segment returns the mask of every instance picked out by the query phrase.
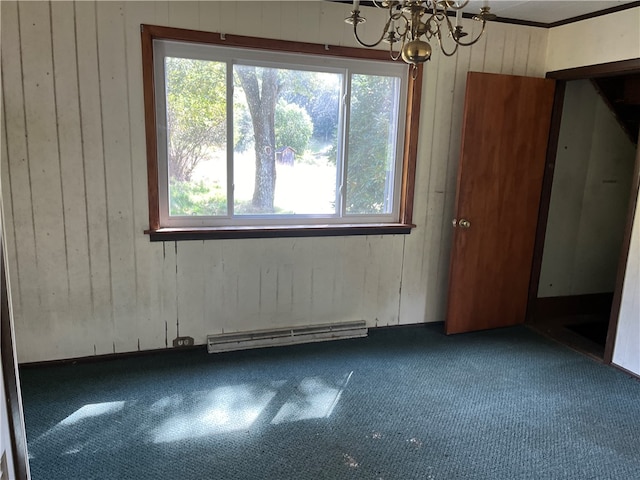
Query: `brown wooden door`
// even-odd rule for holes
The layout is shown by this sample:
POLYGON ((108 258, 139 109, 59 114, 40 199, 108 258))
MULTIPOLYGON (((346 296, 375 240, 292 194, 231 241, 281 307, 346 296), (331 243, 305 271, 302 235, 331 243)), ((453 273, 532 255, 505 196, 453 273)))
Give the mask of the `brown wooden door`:
POLYGON ((524 322, 541 190, 555 85, 555 80, 471 72, 468 74, 455 211, 457 224, 454 228, 450 270, 448 306, 445 329, 448 334, 513 325, 524 322))

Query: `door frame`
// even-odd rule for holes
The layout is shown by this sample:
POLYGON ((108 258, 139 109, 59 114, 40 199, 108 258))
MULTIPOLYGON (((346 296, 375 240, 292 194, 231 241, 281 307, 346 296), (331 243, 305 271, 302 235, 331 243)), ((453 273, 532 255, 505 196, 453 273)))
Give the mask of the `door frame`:
MULTIPOLYGON (((549 138, 535 241, 527 306, 526 323, 534 323, 535 307, 541 271, 544 245, 551 197, 551 192, 555 167, 559 135, 562 116, 566 83, 573 80, 584 80, 640 73, 640 58, 626 60, 553 71, 547 72, 546 78, 556 79, 556 86, 549 138)), ((626 265, 629 253, 634 214, 639 195, 640 171, 640 148, 638 148, 635 161, 633 183, 632 183, 624 235, 618 265, 616 280, 603 361, 606 364, 611 364, 619 316, 626 265)))
MULTIPOLYGON (((1 380, 4 384, 4 391, 6 398, 7 419, 11 444, 8 453, 12 454, 13 471, 9 473, 9 477, 18 480, 28 480, 30 477, 27 452, 26 436, 15 352, 12 315, 9 304, 9 289, 7 280, 4 250, 2 216, 0 215, 0 336, 1 340, 0 349, 0 360, 2 367, 2 376, 1 380)), ((0 213, 2 209, 0 200, 0 213)))

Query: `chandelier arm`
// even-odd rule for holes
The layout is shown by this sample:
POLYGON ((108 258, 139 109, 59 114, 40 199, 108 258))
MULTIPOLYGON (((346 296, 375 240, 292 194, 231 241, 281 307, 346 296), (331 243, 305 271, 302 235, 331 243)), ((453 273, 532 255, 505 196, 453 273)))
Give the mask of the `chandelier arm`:
POLYGON ((375 43, 369 44, 366 43, 362 41, 358 35, 357 30, 357 23, 354 23, 353 28, 354 36, 357 41, 360 45, 365 47, 370 48, 374 47, 380 44, 383 40, 387 32, 389 26, 389 22, 387 22, 380 37, 375 43))
POLYGON ((425 36, 429 39, 435 35, 436 35, 438 30, 439 30, 439 22, 435 12, 434 11, 425 22, 426 28, 425 36), (435 25, 435 28, 432 28, 432 25, 435 25))
POLYGON ((389 53, 392 60, 398 60, 401 56, 402 49, 401 49, 394 55, 393 47, 393 43, 390 43, 389 53))
POLYGON ((449 33, 455 41, 455 37, 453 37, 454 30, 455 30, 453 25, 449 19, 448 15, 445 14, 443 19, 446 23, 447 29, 449 33))
POLYGON ((482 20, 482 27, 480 32, 476 38, 468 42, 463 42, 454 38, 454 40, 458 45, 463 46, 471 46, 478 42, 481 38, 485 32, 486 26, 486 21, 482 20))
POLYGON ((413 80, 416 80, 418 75, 418 68, 417 64, 413 63, 415 64, 411 64, 411 76, 413 80))
POLYGON ((402 33, 399 32, 400 27, 395 27, 398 32, 399 36, 403 38, 404 43, 404 39, 409 32, 409 26, 410 22, 409 21, 401 12, 398 12, 391 17, 395 20, 400 20, 404 21, 404 32, 402 33))
POLYGON ((456 44, 460 46, 471 46, 478 42, 482 36, 485 30, 486 26, 486 20, 482 20, 482 28, 480 32, 476 38, 470 41, 466 42, 462 41, 453 34, 455 30, 452 23, 446 15, 445 20, 451 37, 456 44))
POLYGON ((457 51, 458 47, 458 43, 454 43, 454 47, 452 51, 450 53, 446 51, 443 44, 440 30, 438 30, 436 34, 437 41, 442 53, 446 56, 449 57, 453 56, 457 51))

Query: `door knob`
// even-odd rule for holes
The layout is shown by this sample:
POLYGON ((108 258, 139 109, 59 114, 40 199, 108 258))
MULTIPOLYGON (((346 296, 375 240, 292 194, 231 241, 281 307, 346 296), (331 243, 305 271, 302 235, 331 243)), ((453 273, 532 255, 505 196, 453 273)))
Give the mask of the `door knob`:
POLYGON ((464 228, 470 228, 471 225, 469 221, 465 219, 460 219, 458 222, 459 227, 464 228))

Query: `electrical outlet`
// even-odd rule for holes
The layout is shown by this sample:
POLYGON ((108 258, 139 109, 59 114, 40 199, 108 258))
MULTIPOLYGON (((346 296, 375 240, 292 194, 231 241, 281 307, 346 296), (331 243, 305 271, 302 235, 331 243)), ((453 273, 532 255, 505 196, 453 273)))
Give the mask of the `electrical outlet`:
POLYGON ((173 340, 173 347, 183 347, 192 346, 194 345, 194 341, 193 337, 185 336, 183 337, 178 337, 173 340))

